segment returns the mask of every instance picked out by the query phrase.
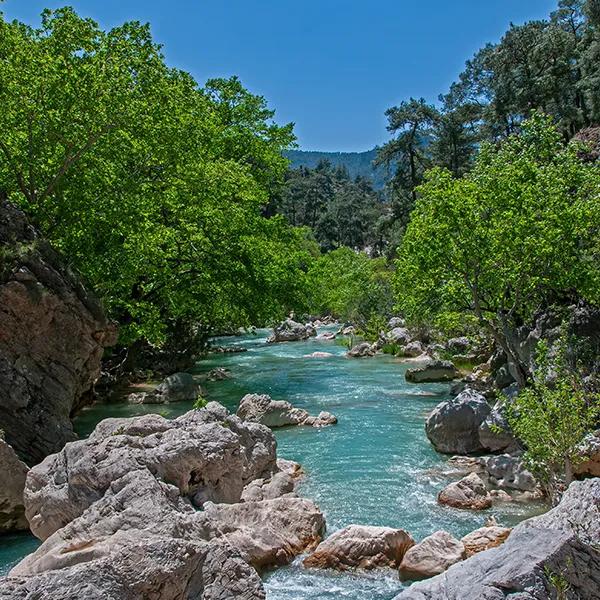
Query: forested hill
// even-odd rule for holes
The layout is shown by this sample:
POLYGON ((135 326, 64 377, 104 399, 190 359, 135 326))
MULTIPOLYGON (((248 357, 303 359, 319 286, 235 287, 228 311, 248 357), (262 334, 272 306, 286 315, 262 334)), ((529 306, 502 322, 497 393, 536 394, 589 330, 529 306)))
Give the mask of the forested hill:
MULTIPOLYGON (((362 152, 328 152, 312 151, 290 150, 283 153, 291 162, 291 168, 295 169, 301 167, 314 168, 323 160, 329 161, 333 167, 345 166, 352 179, 359 175, 368 179, 371 181, 375 189, 383 189, 386 182, 390 177, 385 167, 380 167, 374 168, 373 163, 376 157, 377 149, 373 148, 374 149, 362 152)), ((390 174, 394 171, 390 169, 390 174)))

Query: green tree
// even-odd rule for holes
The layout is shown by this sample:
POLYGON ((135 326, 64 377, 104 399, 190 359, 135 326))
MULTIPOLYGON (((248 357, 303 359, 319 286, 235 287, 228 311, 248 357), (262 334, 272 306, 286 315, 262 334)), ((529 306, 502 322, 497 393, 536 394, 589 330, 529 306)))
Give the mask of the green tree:
POLYGON ((525 458, 527 466, 534 472, 546 488, 549 495, 555 502, 559 499, 558 493, 563 486, 568 487, 573 479, 574 467, 583 460, 582 445, 587 434, 594 429, 600 417, 600 397, 584 390, 581 384, 582 378, 577 371, 569 368, 567 357, 567 340, 563 337, 553 348, 551 353, 547 344, 543 341, 538 344, 537 366, 531 386, 521 391, 515 400, 508 403, 508 420, 513 431, 526 446, 525 458))
POLYGON ((103 298, 111 316, 121 324, 121 343, 145 340, 155 343, 186 338, 181 331, 206 333, 213 328, 247 325, 269 321, 304 306, 306 273, 313 258, 306 245, 305 233, 291 229, 281 217, 267 219, 262 216, 288 165, 281 152, 294 141, 291 125, 277 126, 264 98, 249 93, 236 78, 210 81, 201 89, 189 74, 168 67, 145 25, 130 22, 105 33, 93 21, 79 17, 71 8, 44 12, 40 29, 0 20, 0 129, 0 186, 30 214, 44 233, 88 279, 103 298))
POLYGON ((514 365, 519 383, 524 385, 530 374, 520 359, 515 333, 519 326, 530 321, 537 309, 554 299, 575 296, 597 300, 600 280, 597 258, 600 191, 597 165, 582 164, 577 157, 577 149, 571 145, 565 147, 559 134, 546 117, 536 115, 522 126, 522 134, 511 136, 499 147, 484 145, 470 174, 461 179, 454 179, 449 171, 437 168, 429 172, 400 248, 395 283, 398 305, 411 320, 432 322, 449 313, 462 312, 472 313, 494 338, 514 365))

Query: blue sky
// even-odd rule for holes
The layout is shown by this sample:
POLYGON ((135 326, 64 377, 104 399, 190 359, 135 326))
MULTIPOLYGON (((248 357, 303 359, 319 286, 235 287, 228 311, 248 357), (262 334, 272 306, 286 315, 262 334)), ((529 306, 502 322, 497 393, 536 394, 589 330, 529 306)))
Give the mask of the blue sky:
POLYGON ((108 28, 129 19, 150 22, 155 39, 162 44, 169 64, 189 71, 202 83, 210 77, 238 75, 249 89, 266 97, 280 122, 294 121, 301 149, 356 151, 368 149, 387 140, 385 109, 412 95, 432 100, 445 91, 460 72, 465 61, 486 42, 497 40, 510 24, 546 17, 557 4, 555 0, 212 0, 7 0, 2 6, 6 17, 36 23, 41 9, 72 5, 81 14, 92 17, 108 28))

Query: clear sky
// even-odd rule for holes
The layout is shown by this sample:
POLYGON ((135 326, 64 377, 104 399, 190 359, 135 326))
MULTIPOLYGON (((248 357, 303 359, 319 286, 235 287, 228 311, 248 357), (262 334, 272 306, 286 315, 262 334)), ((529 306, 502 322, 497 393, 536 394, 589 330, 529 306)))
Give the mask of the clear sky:
POLYGON ((510 24, 546 17, 557 4, 556 0, 213 0, 4 0, 3 10, 7 18, 15 18, 35 24, 43 7, 55 8, 69 3, 82 15, 91 16, 107 28, 131 19, 150 22, 155 40, 162 44, 169 64, 189 71, 202 83, 209 78, 237 74, 251 91, 265 96, 276 111, 278 122, 294 121, 301 149, 355 151, 368 149, 387 140, 385 109, 412 95, 434 101, 459 74, 465 61, 486 42, 498 40, 510 24))

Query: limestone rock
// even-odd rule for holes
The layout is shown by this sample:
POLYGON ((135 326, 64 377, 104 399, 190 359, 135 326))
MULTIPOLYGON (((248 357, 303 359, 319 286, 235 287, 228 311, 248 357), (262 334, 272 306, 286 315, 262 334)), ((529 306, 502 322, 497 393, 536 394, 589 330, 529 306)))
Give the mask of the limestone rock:
POLYGON ((441 382, 446 382, 451 381, 459 377, 460 373, 451 361, 441 360, 432 360, 423 366, 407 370, 405 375, 406 381, 414 383, 441 382))
POLYGON ((465 558, 465 549, 463 543, 444 531, 438 531, 422 540, 407 551, 400 566, 400 578, 407 580, 417 580, 432 577, 446 571, 449 567, 465 558))
POLYGON ((456 337, 448 340, 445 345, 446 349, 453 354, 458 355, 463 355, 467 353, 471 347, 471 341, 466 337, 456 337))
POLYGON ((269 478, 260 478, 253 481, 246 485, 242 493, 241 500, 246 502, 249 501, 257 501, 278 498, 294 492, 295 484, 295 480, 294 476, 287 472, 277 472, 269 478))
POLYGON ((316 335, 316 329, 311 323, 304 325, 289 318, 274 328, 273 333, 267 340, 267 343, 285 342, 305 340, 316 335))
POLYGON ((317 546, 321 539, 325 528, 325 519, 313 502, 302 498, 290 497, 283 497, 259 502, 254 501, 232 504, 207 504, 203 512, 210 525, 209 535, 225 541, 237 549, 245 560, 255 568, 260 569, 288 564, 298 555, 317 546))
POLYGON ((558 578, 569 589, 565 598, 583 600, 597 600, 600 587, 600 552, 597 547, 600 537, 600 478, 572 483, 559 505, 544 515, 526 520, 515 528, 505 543, 498 547, 479 553, 452 567, 444 574, 414 585, 397 596, 395 600, 435 600, 444 598, 460 600, 505 600, 508 593, 511 598, 522 600, 554 599, 556 587, 554 583, 558 578))
POLYGON ((391 330, 397 328, 406 326, 405 325, 405 321, 403 318, 399 317, 392 317, 388 322, 388 328, 391 330))
POLYGON ((405 530, 382 527, 351 525, 334 533, 319 545, 314 552, 305 559, 303 563, 305 567, 345 570, 352 568, 365 569, 372 569, 382 567, 398 568, 407 550, 414 545, 414 540, 405 530))
POLYGON ((576 474, 596 477, 600 477, 600 430, 592 434, 588 435, 584 442, 581 453, 584 457, 584 460, 576 465, 574 469, 576 474))
POLYGON ((511 489, 528 492, 532 492, 536 490, 538 486, 537 482, 532 473, 526 469, 521 459, 507 454, 491 457, 486 460, 486 469, 489 475, 490 483, 501 488, 511 489))
POLYGON ((10 445, 0 438, 0 533, 21 530, 28 530, 29 526, 26 518, 23 500, 23 494, 28 468, 18 457, 10 445))
POLYGON ((473 390, 467 389, 454 398, 440 403, 432 412, 426 421, 426 432, 429 439, 437 451, 446 453, 467 454, 483 450, 479 432, 481 426, 490 413, 491 409, 485 398, 473 390))
POLYGON ((368 342, 362 342, 352 347, 347 353, 347 356, 355 358, 371 357, 375 355, 378 349, 372 344, 368 342))
POLYGON ((145 466, 158 477, 176 486, 182 495, 198 506, 209 500, 220 502, 239 502, 245 484, 276 470, 275 440, 271 432, 259 424, 243 422, 216 403, 209 403, 205 409, 192 411, 172 421, 153 415, 122 419, 106 419, 99 424, 88 439, 69 443, 60 453, 48 457, 28 473, 24 497, 27 517, 33 533, 43 540, 79 516, 105 493, 113 482, 127 473, 145 466))
POLYGON ((129 403, 144 404, 166 404, 183 401, 192 402, 196 401, 202 392, 200 385, 190 373, 180 372, 169 376, 151 392, 145 392, 130 394, 128 398, 129 403))
POLYGON ((465 548, 466 556, 469 557, 480 552, 499 546, 506 541, 511 532, 510 528, 495 526, 487 526, 478 529, 464 536, 461 540, 465 548))
POLYGON ((289 402, 273 400, 269 395, 248 394, 241 399, 236 415, 245 421, 259 423, 271 428, 302 425, 317 427, 323 427, 337 423, 337 419, 330 413, 322 411, 318 416, 311 416, 306 410, 293 407, 289 402))
POLYGON ((479 439, 483 448, 492 452, 507 451, 514 450, 519 447, 519 443, 511 432, 509 424, 505 414, 504 401, 499 401, 494 406, 491 411, 479 427, 479 439))
POLYGON ((393 344, 406 345, 412 341, 412 335, 408 329, 404 327, 395 327, 385 334, 385 338, 387 342, 393 344))
POLYGON ((116 329, 108 323, 99 301, 85 288, 76 274, 70 271, 65 262, 39 235, 30 225, 22 212, 4 201, 0 201, 0 249, 2 253, 2 275, 0 279, 0 383, 0 430, 4 431, 6 441, 26 463, 34 464, 75 438, 69 416, 86 401, 85 397, 100 374, 100 363, 104 348, 116 342, 116 329))
POLYGON ((487 490, 484 482, 476 473, 472 473, 459 481, 450 484, 438 493, 438 502, 454 508, 476 510, 483 510, 491 507, 492 503, 492 498, 487 490))
POLYGON ((336 337, 336 333, 334 332, 324 332, 322 333, 317 335, 315 339, 319 341, 331 341, 335 339, 336 337))
POLYGON ((400 349, 399 354, 401 356, 407 357, 414 358, 421 356, 425 353, 425 348, 420 341, 411 341, 400 349))

